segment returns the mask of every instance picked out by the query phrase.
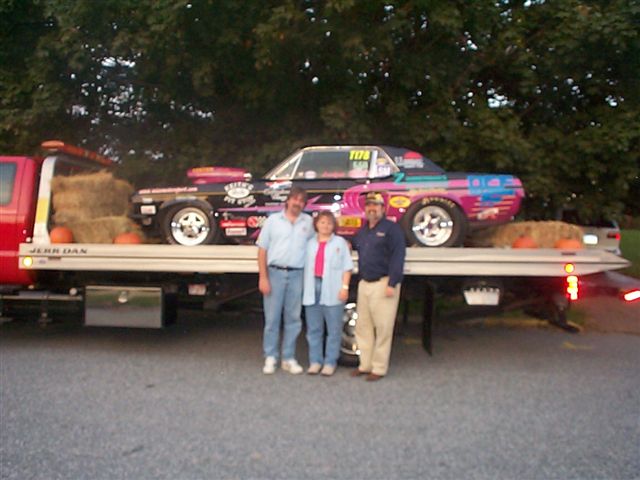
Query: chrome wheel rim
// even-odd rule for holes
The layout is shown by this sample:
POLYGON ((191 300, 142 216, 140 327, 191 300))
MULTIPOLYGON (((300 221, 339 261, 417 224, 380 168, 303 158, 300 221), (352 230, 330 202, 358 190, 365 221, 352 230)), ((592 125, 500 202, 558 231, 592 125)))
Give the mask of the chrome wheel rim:
POLYGON ((355 303, 347 303, 344 308, 343 315, 343 327, 340 350, 344 354, 357 357, 360 353, 356 342, 355 333, 355 328, 358 316, 355 303))
POLYGON ((434 205, 428 205, 417 211, 412 220, 411 228, 413 233, 418 241, 425 246, 436 247, 442 245, 452 237, 454 224, 450 214, 444 208, 434 205))
POLYGON ((172 217, 170 225, 171 234, 176 243, 187 246, 192 246, 199 245, 205 242, 211 228, 209 218, 198 208, 189 207, 180 210, 172 217))

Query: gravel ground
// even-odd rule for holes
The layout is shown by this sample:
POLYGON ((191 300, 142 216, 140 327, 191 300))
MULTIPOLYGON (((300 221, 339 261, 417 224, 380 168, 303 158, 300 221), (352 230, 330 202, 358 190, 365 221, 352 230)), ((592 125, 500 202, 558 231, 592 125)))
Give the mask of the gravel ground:
MULTIPOLYGON (((162 331, 82 328, 70 325, 53 325, 43 330, 34 325, 16 323, 0 326, 0 479, 68 479, 349 478, 539 479, 594 478, 621 479, 640 478, 640 338, 633 335, 586 333, 574 336, 555 329, 520 329, 439 324, 436 332, 434 357, 428 357, 420 347, 417 324, 410 324, 396 337, 390 376, 374 384, 351 378, 343 367, 331 378, 293 376, 279 371, 273 376, 261 375, 261 319, 254 314, 238 314, 208 319, 183 311, 181 324, 162 331)), ((299 358, 304 359, 305 351, 301 340, 299 358)))

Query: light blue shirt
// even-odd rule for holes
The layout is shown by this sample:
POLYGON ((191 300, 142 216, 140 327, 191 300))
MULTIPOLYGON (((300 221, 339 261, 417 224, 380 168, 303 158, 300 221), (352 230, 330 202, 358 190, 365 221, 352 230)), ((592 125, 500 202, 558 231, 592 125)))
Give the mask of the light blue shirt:
MULTIPOLYGON (((333 235, 328 241, 325 250, 322 284, 319 304, 327 306, 339 305, 341 302, 338 297, 339 292, 342 287, 342 276, 344 272, 353 270, 353 263, 350 250, 346 241, 341 236, 333 235)), ((315 235, 308 241, 304 274, 303 301, 303 305, 315 305, 315 261, 319 243, 315 235)))
POLYGON ((283 210, 269 216, 263 225, 256 244, 267 251, 267 265, 272 266, 299 268, 304 268, 307 240, 315 234, 311 217, 305 213, 301 213, 294 223, 287 219, 283 210))

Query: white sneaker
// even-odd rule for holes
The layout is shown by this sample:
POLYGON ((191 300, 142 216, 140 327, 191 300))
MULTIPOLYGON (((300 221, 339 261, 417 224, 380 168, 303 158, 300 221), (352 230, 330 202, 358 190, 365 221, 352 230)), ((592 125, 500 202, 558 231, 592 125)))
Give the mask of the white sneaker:
POLYGON ((292 374, 299 374, 303 372, 303 369, 294 358, 289 360, 283 360, 281 364, 282 370, 288 372, 292 374))
POLYGON ((321 374, 324 376, 332 376, 334 373, 336 369, 336 367, 331 365, 325 365, 322 367, 321 374))
POLYGON ((277 362, 275 357, 269 356, 265 358, 265 362, 263 368, 263 373, 266 374, 274 374, 276 370, 276 368, 277 362))

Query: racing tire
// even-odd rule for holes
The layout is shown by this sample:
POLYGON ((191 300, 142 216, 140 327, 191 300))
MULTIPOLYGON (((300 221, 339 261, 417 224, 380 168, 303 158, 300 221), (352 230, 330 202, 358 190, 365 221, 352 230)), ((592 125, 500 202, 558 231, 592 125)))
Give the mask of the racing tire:
POLYGON ((404 217, 403 226, 409 245, 424 247, 454 247, 463 245, 468 225, 466 217, 460 208, 453 201, 443 198, 426 198, 416 203, 409 208, 404 217))
POLYGON ((169 208, 163 216, 162 223, 162 233, 167 243, 188 246, 195 246, 216 243, 219 237, 219 228, 210 210, 201 205, 189 203, 187 204, 179 204, 169 208))

